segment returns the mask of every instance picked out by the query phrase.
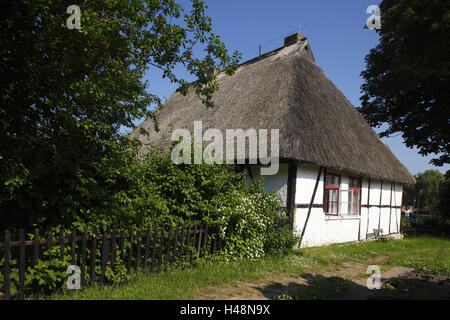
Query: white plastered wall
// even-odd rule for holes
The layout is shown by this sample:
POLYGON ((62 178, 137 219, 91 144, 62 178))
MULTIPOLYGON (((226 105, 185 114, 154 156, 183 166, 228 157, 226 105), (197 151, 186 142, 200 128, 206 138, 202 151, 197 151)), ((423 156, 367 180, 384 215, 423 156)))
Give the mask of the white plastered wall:
MULTIPOLYGON (((369 178, 362 178, 360 216, 326 216, 323 210, 324 171, 322 170, 310 215, 302 241, 301 247, 319 246, 334 243, 341 243, 353 241, 364 240, 373 236, 373 229, 383 229, 383 234, 398 233, 400 222, 400 209, 394 207, 401 206, 402 186, 398 184, 393 184, 391 194, 391 183, 378 181, 371 179, 369 192, 369 178), (370 204, 368 208, 368 199, 370 204)), ((306 164, 302 164, 297 166, 297 173, 295 202, 297 206, 295 210, 294 227, 297 233, 301 234, 304 227, 308 211, 307 205, 310 203, 319 170, 318 166, 306 164)), ((347 181, 347 176, 343 174, 340 181, 344 185, 347 181)))
MULTIPOLYGON (((402 190, 403 188, 401 184, 388 182, 383 182, 371 180, 370 183, 370 196, 369 203, 370 201, 369 214, 369 225, 367 229, 367 222, 365 223, 366 229, 366 235, 361 235, 361 239, 372 238, 374 237, 374 229, 382 229, 382 233, 383 235, 399 233, 400 229, 400 223, 401 215, 400 210, 402 198, 402 190)), ((362 203, 366 204, 367 200, 362 203)), ((367 212, 367 208, 363 211, 367 212)))
MULTIPOLYGON (((278 173, 275 175, 266 175, 262 176, 264 179, 264 189, 269 192, 276 190, 284 206, 286 206, 287 196, 288 169, 288 163, 280 163, 278 173)), ((260 176, 260 166, 256 165, 250 166, 253 178, 256 179, 260 176)), ((247 181, 250 182, 250 177, 247 173, 247 181)))
MULTIPOLYGON (((383 182, 372 179, 364 178, 362 179, 360 216, 328 216, 324 214, 323 208, 324 186, 324 169, 322 171, 309 219, 302 242, 301 247, 308 247, 370 239, 374 236, 373 229, 383 229, 383 234, 398 233, 400 229, 400 222, 401 216, 400 209, 402 201, 402 185, 397 183, 393 184, 391 193, 391 182, 383 182), (370 204, 368 208, 368 199, 370 204)), ((300 207, 309 205, 313 192, 319 170, 319 166, 307 164, 299 164, 297 170, 295 204, 300 206, 295 209, 294 220, 294 228, 299 235, 304 227, 309 207, 300 207)), ((272 176, 264 176, 264 187, 266 191, 276 190, 284 205, 286 206, 288 174, 288 163, 281 163, 277 174, 272 176)), ((251 171, 254 178, 258 178, 260 173, 259 165, 251 165, 251 171)), ((341 183, 344 188, 348 182, 348 176, 341 174, 341 183)), ((247 180, 250 181, 249 174, 247 180)))

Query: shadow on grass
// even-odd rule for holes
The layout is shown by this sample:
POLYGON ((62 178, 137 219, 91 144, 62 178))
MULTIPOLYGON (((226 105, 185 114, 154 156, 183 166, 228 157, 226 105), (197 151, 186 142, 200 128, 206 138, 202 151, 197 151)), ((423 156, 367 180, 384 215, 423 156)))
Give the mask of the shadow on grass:
POLYGON ((298 282, 291 282, 286 284, 280 283, 275 283, 262 287, 254 287, 258 290, 266 297, 270 299, 283 300, 302 300, 306 299, 308 300, 339 299, 349 292, 354 282, 338 277, 328 277, 320 275, 314 275, 307 273, 302 275, 298 282))
POLYGON ((275 283, 261 287, 253 287, 262 293, 266 298, 278 300, 365 300, 401 300, 410 299, 417 300, 430 299, 435 300, 446 299, 450 299, 450 283, 448 275, 431 274, 427 277, 414 272, 400 278, 392 278, 383 284, 382 288, 378 290, 374 289, 370 290, 364 285, 359 284, 353 281, 337 277, 328 277, 320 275, 303 274, 301 279, 297 282, 281 283, 275 283))
POLYGON ((382 289, 371 292, 368 298, 372 299, 395 300, 399 299, 428 300, 446 300, 450 299, 450 276, 445 274, 439 274, 422 270, 414 270, 401 277, 389 279, 384 285, 382 289))

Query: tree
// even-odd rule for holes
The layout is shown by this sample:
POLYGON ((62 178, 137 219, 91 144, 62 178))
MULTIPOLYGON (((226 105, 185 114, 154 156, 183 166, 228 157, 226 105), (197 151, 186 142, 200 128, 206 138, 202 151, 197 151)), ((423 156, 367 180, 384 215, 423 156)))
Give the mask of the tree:
POLYGON ((163 75, 179 85, 182 94, 193 89, 201 96, 206 106, 212 107, 211 95, 217 88, 217 81, 208 71, 215 67, 232 74, 238 62, 239 54, 230 55, 221 41, 211 30, 211 20, 205 13, 205 4, 199 0, 191 0, 190 11, 185 10, 174 0, 84 0, 80 1, 40 0, 5 0, 0 15, 0 81, 0 225, 14 224, 23 225, 38 224, 41 220, 69 221, 80 212, 81 206, 87 210, 91 207, 106 208, 110 193, 119 190, 121 177, 117 174, 111 179, 111 173, 126 168, 126 158, 120 155, 131 147, 119 128, 133 128, 133 120, 154 116, 153 106, 162 103, 143 79, 144 73, 160 69, 163 75), (72 16, 75 12, 67 9, 76 2, 80 9, 80 29, 68 28, 69 22, 73 25, 72 16), (174 69, 180 65, 199 80, 191 84, 176 75, 174 69))
POLYGON ((366 69, 361 74, 364 80, 362 88, 361 106, 359 110, 371 126, 378 127, 387 123, 387 129, 381 132, 381 137, 400 132, 407 147, 418 147, 420 155, 443 154, 431 160, 434 165, 440 166, 450 161, 450 132, 449 128, 450 100, 450 38, 450 2, 445 0, 383 0, 380 6, 381 12, 381 29, 376 31, 380 37, 380 43, 365 57, 366 69))
POLYGON ((443 174, 437 170, 428 170, 424 172, 415 175, 416 183, 413 187, 405 187, 404 194, 405 198, 407 202, 412 204, 412 199, 416 198, 416 205, 419 209, 423 209, 427 210, 434 211, 438 210, 439 203, 441 195, 440 196, 440 191, 445 180, 445 178, 443 174))
POLYGON ((439 192, 439 206, 440 216, 443 223, 444 224, 448 223, 447 222, 446 220, 450 218, 450 171, 449 169, 446 173, 445 177, 445 181, 441 184, 439 192))

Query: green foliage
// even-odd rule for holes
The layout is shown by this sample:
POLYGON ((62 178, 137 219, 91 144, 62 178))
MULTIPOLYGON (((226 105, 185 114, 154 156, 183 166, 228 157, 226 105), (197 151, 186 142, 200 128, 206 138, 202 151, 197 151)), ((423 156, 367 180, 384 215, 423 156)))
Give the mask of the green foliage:
MULTIPOLYGON (((232 75, 240 54, 230 55, 218 36, 212 33, 211 19, 205 13, 206 7, 203 1, 193 0, 183 7, 174 0, 163 1, 143 0, 76 0, 81 10, 81 29, 67 29, 66 22, 70 15, 65 11, 74 1, 44 0, 7 0, 0 11, 0 57, 0 79, 2 84, 0 100, 0 228, 43 226, 71 223, 77 215, 93 215, 101 211, 119 211, 119 202, 128 206, 130 178, 137 168, 128 168, 129 154, 120 152, 128 148, 128 141, 122 137, 127 128, 133 128, 136 121, 145 117, 155 118, 155 109, 161 102, 143 76, 149 72, 163 76, 179 86, 183 95, 190 88, 199 94, 207 107, 212 107, 211 95, 217 88, 216 78, 208 76, 208 71, 214 66, 232 75), (190 83, 175 73, 180 67, 198 80, 190 83), (111 195, 116 202, 111 204, 111 195)), ((150 196, 149 202, 158 202, 150 196)))
POLYGON ((423 173, 420 173, 415 176, 416 182, 414 190, 415 190, 416 201, 420 202, 419 208, 428 208, 432 210, 436 210, 439 200, 439 195, 440 185, 444 182, 445 178, 443 174, 437 170, 428 170, 423 173))
POLYGON ((29 286, 36 280, 42 293, 48 293, 63 286, 66 282, 69 275, 66 271, 71 264, 70 248, 66 246, 64 253, 64 259, 60 260, 60 247, 53 247, 52 249, 43 251, 43 258, 38 260, 38 264, 36 266, 28 267, 26 273, 26 277, 25 286, 29 286))
POLYGON ((446 212, 448 208, 441 208, 439 203, 443 200, 445 204, 445 183, 446 179, 444 175, 437 170, 430 170, 415 175, 416 183, 414 186, 406 186, 403 193, 405 203, 412 206, 413 199, 416 198, 416 206, 421 210, 425 210, 437 215, 442 211, 446 212), (440 195, 442 191, 444 195, 440 195))
MULTIPOLYGON (((25 277, 24 281, 25 293, 31 292, 31 289, 34 284, 38 285, 41 293, 50 293, 56 289, 60 289, 66 282, 68 277, 67 268, 71 263, 70 248, 65 248, 63 260, 60 259, 60 247, 54 247, 51 249, 44 249, 38 262, 35 266, 32 266, 29 258, 28 265, 25 271, 25 277)), ((11 259, 10 264, 10 291, 12 294, 17 293, 19 286, 19 272, 18 259, 11 259)), ((3 283, 4 279, 4 275, 3 271, 0 275, 0 283, 3 283)), ((0 261, 0 268, 3 269, 4 263, 4 257, 0 261)))
POLYGON ((114 271, 111 267, 111 262, 109 261, 107 266, 105 269, 105 278, 108 283, 116 284, 121 284, 131 280, 133 277, 133 275, 127 273, 127 269, 125 263, 124 263, 121 258, 117 259, 114 267, 114 271))
POLYGON ((361 88, 363 93, 359 110, 371 126, 380 127, 384 122, 388 126, 380 135, 385 137, 399 131, 408 147, 417 147, 422 155, 434 154, 438 155, 430 162, 436 165, 442 165, 450 161, 450 133, 448 129, 450 73, 450 39, 448 35, 450 31, 450 2, 446 0, 383 0, 380 5, 381 13, 381 29, 376 31, 380 37, 380 42, 366 57, 366 70, 361 73, 365 81, 361 88))
POLYGON ((445 177, 445 181, 440 185, 439 194, 439 205, 438 205, 440 213, 441 220, 445 223, 448 220, 450 220, 450 169, 448 172, 447 170, 445 177))
MULTIPOLYGON (((107 182, 102 185, 110 188, 109 201, 90 208, 86 206, 71 224, 81 232, 86 231, 90 237, 106 230, 111 224, 115 224, 119 231, 124 228, 129 231, 131 225, 140 226, 140 230, 135 229, 135 235, 140 231, 157 226, 174 226, 178 224, 191 225, 208 224, 210 234, 218 235, 225 245, 215 256, 205 259, 232 261, 242 259, 257 260, 267 254, 287 253, 298 240, 290 228, 291 216, 283 206, 276 192, 269 193, 264 191, 262 179, 248 186, 245 177, 245 173, 234 166, 213 164, 185 165, 176 165, 172 161, 169 153, 154 151, 138 158, 138 145, 130 145, 129 149, 121 151, 122 163, 118 161, 105 161, 107 182), (112 181, 110 187, 107 181, 112 181)), ((64 262, 59 260, 59 247, 54 247, 50 252, 44 251, 44 255, 37 265, 27 271, 28 286, 34 279, 43 284, 42 289, 46 292, 62 287, 68 276, 66 270, 70 260, 69 247, 65 248, 64 262)), ((123 248, 116 247, 116 259, 114 272, 110 263, 106 266, 105 277, 108 283, 120 284, 133 278, 127 272, 127 256, 130 245, 129 239, 125 239, 123 248)), ((101 252, 98 244, 94 271, 97 276, 101 275, 101 252)), ((59 234, 60 226, 55 226, 51 229, 54 238, 59 234)), ((71 231, 68 225, 65 231, 66 238, 71 236, 71 231)), ((142 243, 135 238, 134 247, 141 244, 141 253, 143 253, 142 243)), ((75 254, 80 255, 80 247, 78 243, 75 254)), ((87 256, 92 256, 88 245, 87 256)), ((132 266, 136 266, 136 261, 133 257, 132 266)), ((96 196, 94 187, 92 197, 96 196)), ((85 272, 88 278, 91 272, 85 272)))
POLYGON ((242 190, 240 193, 236 193, 236 206, 232 206, 232 203, 228 203, 220 208, 220 218, 222 225, 218 233, 225 241, 226 247, 220 254, 226 261, 244 258, 249 259, 258 259, 268 253, 273 254, 281 253, 292 249, 298 240, 294 233, 289 228, 291 221, 286 209, 282 204, 276 192, 269 193, 264 191, 262 179, 252 183, 251 188, 242 190))
POLYGON ((295 245, 299 243, 300 237, 296 235, 292 231, 289 225, 281 225, 277 228, 271 228, 268 232, 266 237, 266 241, 264 247, 264 252, 267 254, 285 254, 289 252, 295 245))
POLYGON ((410 222, 408 217, 402 217, 400 226, 400 230, 402 234, 406 234, 408 229, 410 229, 412 226, 410 222))
POLYGON ((122 150, 122 156, 126 158, 127 166, 114 162, 116 169, 113 174, 122 169, 126 172, 118 174, 122 184, 120 192, 110 194, 107 210, 88 208, 81 214, 76 217, 76 225, 81 231, 85 228, 91 232, 96 228, 103 227, 113 223, 119 226, 127 226, 134 224, 142 227, 165 226, 179 224, 199 225, 207 223, 211 233, 218 233, 227 246, 218 254, 227 259, 245 258, 256 259, 266 254, 289 250, 298 240, 289 228, 291 217, 283 206, 276 192, 269 193, 264 191, 262 179, 248 187, 245 178, 245 173, 232 166, 217 164, 177 165, 172 162, 169 152, 164 153, 157 150, 152 150, 142 157, 137 157, 137 148, 127 154, 122 150))

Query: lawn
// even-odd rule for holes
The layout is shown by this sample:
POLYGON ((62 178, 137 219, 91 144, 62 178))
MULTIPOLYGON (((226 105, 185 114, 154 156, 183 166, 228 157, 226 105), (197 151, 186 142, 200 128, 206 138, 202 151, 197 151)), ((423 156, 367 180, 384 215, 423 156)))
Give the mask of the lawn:
POLYGON ((254 281, 275 276, 281 274, 296 276, 328 266, 338 267, 345 263, 358 262, 364 262, 371 263, 375 261, 382 266, 403 266, 424 269, 439 273, 450 273, 450 239, 423 237, 412 237, 400 240, 374 241, 325 246, 321 247, 293 250, 290 254, 283 256, 269 256, 257 261, 221 262, 205 262, 194 268, 182 270, 174 269, 156 274, 138 274, 135 279, 123 285, 90 286, 83 291, 67 291, 53 295, 51 299, 192 299, 199 295, 205 288, 217 286, 232 286, 239 281, 254 281))

